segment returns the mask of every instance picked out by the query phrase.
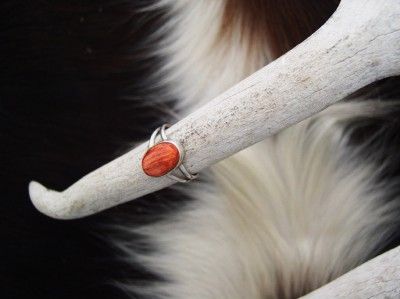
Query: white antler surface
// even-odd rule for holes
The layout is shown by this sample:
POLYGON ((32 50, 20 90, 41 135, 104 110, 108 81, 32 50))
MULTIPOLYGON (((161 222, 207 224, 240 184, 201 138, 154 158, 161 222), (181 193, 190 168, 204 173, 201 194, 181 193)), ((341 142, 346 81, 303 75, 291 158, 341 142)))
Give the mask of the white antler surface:
POLYGON ((379 299, 400 298, 400 247, 397 247, 363 264, 322 287, 301 298, 302 299, 345 299, 349 298, 354 299, 379 299))
MULTIPOLYGON (((169 138, 180 142, 187 153, 183 162, 189 171, 195 173, 263 139, 320 111, 370 83, 386 77, 400 74, 400 0, 342 0, 340 6, 331 18, 315 34, 283 56, 252 75, 168 129, 169 138)), ((145 175, 141 167, 141 160, 147 148, 142 145, 87 175, 63 192, 52 191, 35 182, 30 183, 29 191, 33 203, 38 210, 54 218, 67 219, 83 217, 161 189, 176 182, 166 177, 153 178, 145 175)))

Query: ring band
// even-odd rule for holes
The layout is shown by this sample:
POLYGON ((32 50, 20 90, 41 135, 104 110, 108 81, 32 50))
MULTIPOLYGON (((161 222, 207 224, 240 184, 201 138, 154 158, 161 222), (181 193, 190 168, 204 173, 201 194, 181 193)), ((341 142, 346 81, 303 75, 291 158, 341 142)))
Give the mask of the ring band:
POLYGON ((146 175, 154 177, 160 177, 165 175, 173 180, 184 183, 192 180, 196 178, 198 174, 191 174, 182 163, 185 153, 183 148, 179 142, 168 139, 165 129, 171 126, 168 124, 164 124, 153 132, 149 140, 148 148, 142 159, 142 168, 146 175), (160 141, 156 142, 157 137, 159 137, 160 141), (178 177, 177 172, 181 174, 178 177), (171 173, 175 170, 175 174, 171 173))

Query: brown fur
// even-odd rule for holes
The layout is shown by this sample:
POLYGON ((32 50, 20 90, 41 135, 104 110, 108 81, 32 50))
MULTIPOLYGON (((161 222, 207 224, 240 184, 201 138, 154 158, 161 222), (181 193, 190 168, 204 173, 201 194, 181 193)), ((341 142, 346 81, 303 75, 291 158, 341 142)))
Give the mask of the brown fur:
POLYGON ((275 58, 286 52, 301 42, 318 29, 329 17, 335 10, 340 0, 282 0, 278 1, 274 0, 227 0, 223 20, 223 24, 221 30, 221 35, 226 38, 232 33, 232 28, 236 28, 240 26, 242 33, 242 38, 251 39, 247 41, 251 47, 257 48, 268 44, 269 50, 275 58))

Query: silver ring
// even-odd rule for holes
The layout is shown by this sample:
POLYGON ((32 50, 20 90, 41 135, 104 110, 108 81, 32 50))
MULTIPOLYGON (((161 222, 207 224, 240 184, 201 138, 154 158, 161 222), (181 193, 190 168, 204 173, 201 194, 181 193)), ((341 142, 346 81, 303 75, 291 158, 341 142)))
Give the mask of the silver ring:
POLYGON ((176 181, 185 183, 194 179, 199 175, 197 174, 191 174, 182 163, 185 153, 183 148, 180 143, 169 139, 168 139, 165 129, 171 126, 169 124, 165 124, 153 131, 148 143, 148 148, 142 159, 142 168, 145 174, 149 176, 156 177, 166 176, 176 181), (155 140, 159 139, 158 142, 155 140))

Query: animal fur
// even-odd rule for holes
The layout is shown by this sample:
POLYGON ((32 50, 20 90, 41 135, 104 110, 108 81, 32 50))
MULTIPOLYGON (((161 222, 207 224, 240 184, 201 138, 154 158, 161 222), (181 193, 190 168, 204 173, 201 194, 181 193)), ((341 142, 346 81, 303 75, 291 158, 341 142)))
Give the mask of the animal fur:
POLYGON ((397 105, 400 94, 400 78, 392 78, 375 84, 317 115, 222 162, 200 176, 200 180, 161 191, 85 219, 63 222, 52 220, 38 213, 30 203, 26 187, 29 180, 34 179, 61 190, 80 177, 129 149, 132 144, 147 139, 155 127, 167 121, 174 122, 307 38, 333 13, 339 0, 155 0, 150 2, 141 0, 41 1, 39 5, 16 0, 5 0, 0 3, 0 51, 2 59, 0 90, 0 173, 2 182, 0 272, 1 298, 79 299, 148 298, 239 299, 294 298, 322 285, 368 259, 400 243, 398 202, 400 170, 400 123, 397 105))
MULTIPOLYGON (((149 288, 125 285, 126 291, 149 294, 153 298, 194 298, 236 299, 295 298, 313 290, 360 264, 384 246, 393 231, 396 218, 396 201, 386 201, 386 191, 379 181, 379 165, 377 161, 363 157, 360 145, 349 146, 351 130, 347 126, 363 119, 377 117, 390 107, 385 103, 354 99, 336 105, 319 114, 235 155, 212 167, 209 180, 195 187, 189 187, 183 191, 194 200, 162 222, 132 231, 146 236, 158 251, 147 254, 138 254, 129 250, 124 251, 132 260, 136 260, 168 281, 152 284, 149 288)), ((267 10, 275 8, 269 1, 180 1, 161 1, 170 12, 171 18, 167 25, 170 31, 161 51, 165 58, 165 81, 171 94, 178 99, 176 107, 183 116, 211 99, 275 58, 281 41, 272 39, 268 26, 274 26, 269 17, 275 13, 267 10)), ((297 42, 305 35, 300 33, 297 42)))

